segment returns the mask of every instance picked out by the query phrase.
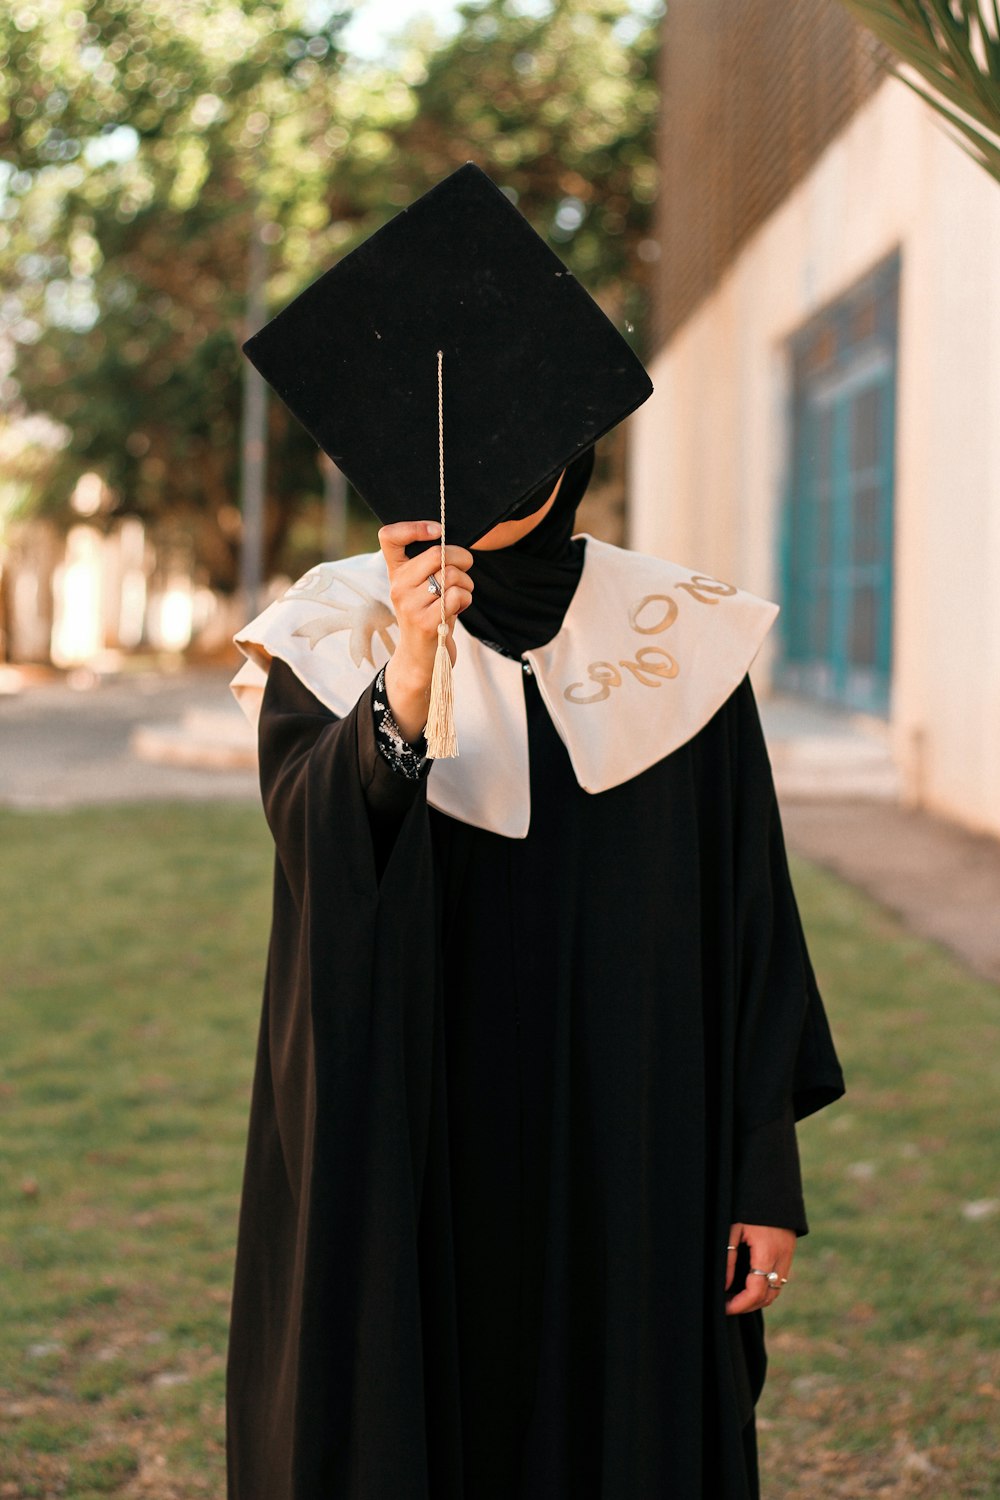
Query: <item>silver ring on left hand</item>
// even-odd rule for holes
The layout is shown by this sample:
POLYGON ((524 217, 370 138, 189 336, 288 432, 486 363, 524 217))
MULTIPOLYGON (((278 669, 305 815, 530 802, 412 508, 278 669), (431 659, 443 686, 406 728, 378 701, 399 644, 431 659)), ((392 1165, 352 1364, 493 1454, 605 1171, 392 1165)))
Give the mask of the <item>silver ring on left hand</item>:
POLYGON ((441 589, 435 575, 432 574, 427 581, 427 591, 436 596, 440 597, 441 593, 441 589))

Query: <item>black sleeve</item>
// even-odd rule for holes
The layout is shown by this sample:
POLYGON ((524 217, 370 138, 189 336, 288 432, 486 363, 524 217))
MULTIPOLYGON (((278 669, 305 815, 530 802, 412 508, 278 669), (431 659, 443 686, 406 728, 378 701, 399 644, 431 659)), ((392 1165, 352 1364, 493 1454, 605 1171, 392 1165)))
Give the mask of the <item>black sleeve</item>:
POLYGON ((359 763, 379 879, 393 849, 400 824, 420 794, 431 762, 424 760, 419 777, 407 776, 391 762, 380 742, 379 725, 383 713, 377 708, 379 677, 362 697, 363 713, 359 714, 358 731, 359 763))
POLYGON ((372 781, 372 709, 367 689, 342 718, 325 708, 277 659, 271 664, 259 721, 260 785, 275 848, 271 922, 240 1206, 226 1373, 227 1494, 230 1500, 270 1500, 307 1494, 353 1500, 415 1494, 413 1476, 427 1473, 427 1437, 422 1395, 426 1378, 426 1265, 420 1238, 446 1198, 448 1157, 441 1043, 442 1011, 434 858, 423 780, 402 818, 381 878, 377 874, 363 784, 372 781))
POLYGON ((370 828, 377 879, 381 879, 404 817, 422 794, 427 774, 413 780, 399 773, 379 751, 374 706, 376 682, 362 694, 354 710, 341 720, 320 702, 285 663, 276 657, 271 663, 264 692, 258 735, 261 752, 261 781, 266 813, 272 793, 288 788, 292 776, 301 771, 304 758, 323 737, 336 733, 335 725, 348 725, 355 738, 358 771, 370 828))
POLYGON ((732 1220, 737 1222, 788 1228, 802 1236, 808 1233, 795 1122, 790 1105, 780 1118, 751 1130, 745 1130, 736 1143, 735 1174, 732 1220))
POLYGON ((734 696, 736 715, 736 799, 735 900, 739 974, 734 1127, 734 1220, 792 1228, 799 1234, 807 1233, 795 1122, 840 1098, 846 1088, 811 962, 790 877, 782 827, 770 763, 750 679, 747 675, 734 696))

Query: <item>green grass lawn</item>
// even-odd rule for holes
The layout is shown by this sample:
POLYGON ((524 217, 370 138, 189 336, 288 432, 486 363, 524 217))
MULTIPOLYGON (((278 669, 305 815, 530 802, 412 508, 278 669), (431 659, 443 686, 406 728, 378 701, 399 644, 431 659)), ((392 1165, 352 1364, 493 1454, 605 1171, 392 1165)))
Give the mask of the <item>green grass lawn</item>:
MULTIPOLYGON (((0 1497, 183 1499, 224 1496, 223 1408, 226 1325, 250 1084, 268 926, 271 845, 256 807, 147 806, 60 813, 0 813, 0 951, 2 958, 0 1229, 0 1497)), ((858 892, 798 862, 794 873, 815 963, 849 1081, 848 1097, 800 1127, 812 1233, 800 1243, 791 1283, 768 1321, 771 1368, 759 1415, 765 1500, 920 1496, 943 1500, 1000 1495, 1000 1368, 997 1325, 998 1193, 994 1139, 998 1100, 997 989, 970 978, 939 949, 911 937, 858 892)))

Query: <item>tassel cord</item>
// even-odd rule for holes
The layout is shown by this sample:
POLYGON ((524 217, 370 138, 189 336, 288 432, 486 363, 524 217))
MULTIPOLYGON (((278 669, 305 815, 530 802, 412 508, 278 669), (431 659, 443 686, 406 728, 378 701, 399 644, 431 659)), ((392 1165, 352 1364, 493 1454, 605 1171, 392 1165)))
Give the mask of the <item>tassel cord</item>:
POLYGON ((452 665, 447 646, 448 628, 445 606, 445 578, 446 556, 443 406, 443 351, 437 350, 438 435, 439 498, 440 502, 440 571, 441 575, 440 606, 441 619, 437 628, 438 641, 434 659, 426 730, 427 754, 433 759, 458 757, 458 748, 454 720, 452 665))

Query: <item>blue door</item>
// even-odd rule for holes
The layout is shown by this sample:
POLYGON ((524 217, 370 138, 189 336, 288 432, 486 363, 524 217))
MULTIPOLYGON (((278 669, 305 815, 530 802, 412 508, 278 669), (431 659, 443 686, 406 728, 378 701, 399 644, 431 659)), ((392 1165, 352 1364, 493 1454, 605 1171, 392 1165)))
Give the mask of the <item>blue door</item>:
POLYGON ((851 708, 884 715, 889 711, 892 647, 893 462, 897 332, 898 256, 891 257, 849 293, 814 318, 791 341, 792 375, 791 451, 782 523, 782 573, 781 659, 775 674, 780 687, 851 708))

